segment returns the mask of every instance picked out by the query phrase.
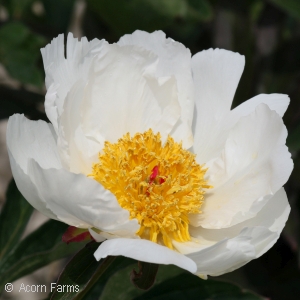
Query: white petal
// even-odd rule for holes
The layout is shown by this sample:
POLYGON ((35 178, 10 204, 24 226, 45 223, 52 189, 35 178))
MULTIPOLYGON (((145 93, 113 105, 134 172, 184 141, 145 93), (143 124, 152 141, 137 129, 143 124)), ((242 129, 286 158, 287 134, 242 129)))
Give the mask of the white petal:
POLYGON ((255 111, 255 110, 258 105, 263 103, 267 105, 271 110, 275 110, 280 116, 283 116, 289 104, 289 98, 287 95, 279 94, 261 94, 244 102, 234 109, 230 111, 222 118, 214 124, 209 133, 209 137, 202 146, 200 151, 197 156, 198 163, 204 163, 218 156, 219 156, 225 145, 226 140, 231 129, 234 127, 241 117, 248 115, 255 111))
POLYGON ((225 238, 232 238, 238 235, 244 228, 249 227, 253 227, 258 226, 267 228, 271 231, 280 234, 284 226, 290 212, 290 207, 284 188, 281 188, 274 196, 270 198, 266 204, 255 217, 240 223, 228 228, 220 229, 207 229, 200 227, 195 227, 191 226, 190 231, 192 236, 207 242, 209 241, 213 243, 223 240, 225 238))
POLYGON ((28 170, 28 163, 31 158, 33 158, 41 164, 44 168, 60 168, 61 165, 55 141, 55 134, 52 125, 42 121, 30 121, 22 115, 15 114, 9 118, 7 129, 7 144, 12 172, 18 188, 23 195, 32 206, 50 218, 56 219, 56 215, 46 207, 46 203, 40 197, 35 186, 30 177, 28 170))
POLYGON ((271 198, 262 210, 258 213, 256 217, 234 226, 226 229, 208 229, 191 227, 190 234, 198 240, 198 252, 197 249, 197 243, 192 243, 192 245, 184 245, 176 244, 177 249, 183 253, 190 253, 186 255, 193 259, 197 264, 198 269, 196 274, 203 274, 217 276, 235 270, 253 259, 261 256, 273 246, 277 240, 287 220, 290 211, 290 207, 283 187, 271 198))
POLYGON ((176 140, 182 140, 184 149, 192 146, 193 140, 191 129, 194 106, 194 102, 193 98, 194 96, 192 75, 191 72, 191 53, 184 45, 171 39, 166 37, 165 33, 161 31, 156 31, 152 33, 148 33, 143 31, 137 30, 132 34, 128 34, 122 37, 118 43, 120 45, 136 45, 155 53, 158 57, 158 64, 156 70, 156 77, 163 77, 173 75, 176 79, 178 91, 178 98, 181 108, 181 117, 170 135, 176 140))
POLYGON ((122 230, 126 231, 133 236, 139 227, 137 220, 129 220, 129 212, 121 208, 118 202, 113 194, 104 188, 96 181, 81 174, 75 174, 63 169, 58 170, 54 169, 44 169, 35 161, 31 160, 29 166, 29 170, 38 189, 40 195, 47 204, 57 215, 59 220, 73 226, 85 228, 94 227, 100 230, 110 232, 108 231, 122 230))
POLYGON ((88 137, 83 131, 82 118, 86 110, 84 100, 85 83, 84 80, 78 80, 74 86, 72 87, 65 100, 64 109, 59 119, 59 133, 58 144, 60 152, 65 168, 74 173, 81 173, 87 175, 91 173, 93 163, 98 162, 98 156, 104 145, 104 139, 100 144, 100 142, 88 137))
POLYGON ((57 149, 54 130, 52 125, 43 121, 31 121, 24 117, 24 115, 16 114, 9 118, 7 129, 7 145, 15 159, 26 174, 27 172, 27 164, 29 159, 33 158, 40 163, 43 168, 61 168, 60 158, 57 149))
POLYGON ((89 76, 89 81, 85 89, 85 104, 86 110, 82 119, 83 129, 87 136, 101 143, 105 140, 115 142, 121 137, 128 132, 133 135, 138 132, 143 132, 151 128, 155 132, 159 131, 165 139, 173 128, 180 116, 180 112, 175 81, 173 77, 157 78, 154 76, 157 63, 157 57, 153 54, 136 46, 125 46, 121 47, 115 44, 105 46, 100 54, 94 62, 94 67, 89 76), (163 101, 158 102, 158 99, 163 101))
POLYGON ((200 52, 193 56, 192 61, 192 65, 195 93, 195 109, 193 125, 194 137, 194 151, 197 155, 201 163, 207 161, 207 156, 211 150, 207 147, 210 143, 211 133, 217 125, 230 110, 233 98, 239 81, 244 68, 245 61, 244 56, 226 50, 214 49, 210 49, 205 51, 200 52))
POLYGON ((135 259, 139 261, 143 261, 151 263, 162 264, 168 265, 169 264, 173 264, 190 272, 195 273, 197 269, 195 262, 187 257, 183 255, 164 246, 159 245, 150 241, 141 239, 129 239, 124 238, 120 239, 114 239, 108 240, 102 243, 99 247, 94 254, 95 258, 98 260, 105 258, 110 255, 115 256, 121 255, 127 257, 135 259))
POLYGON ((288 106, 290 101, 289 96, 284 94, 260 94, 248 100, 241 104, 231 111, 227 118, 231 120, 232 124, 236 123, 240 117, 245 116, 253 112, 258 105, 263 103, 267 105, 272 110, 274 110, 282 117, 287 109, 288 106))
POLYGON ((201 226, 207 228, 221 228, 228 227, 253 217, 264 206, 268 199, 278 191, 287 180, 290 175, 293 168, 293 163, 285 143, 287 132, 282 120, 276 112, 269 109, 267 105, 261 103, 252 114, 241 118, 234 128, 230 132, 224 150, 220 157, 207 163, 208 169, 207 174, 209 183, 215 187, 206 193, 205 201, 202 207, 203 214, 191 215, 191 224, 195 226, 201 226))
MULTIPOLYGON (((253 238, 251 231, 245 230, 239 236, 232 239, 227 239, 220 242, 210 247, 200 251, 189 254, 186 256, 192 259, 197 263, 197 273, 209 275, 213 276, 217 276, 234 270, 240 267, 255 258, 255 248, 251 243, 253 238)), ((262 232, 259 233, 264 234, 268 230, 262 227, 261 228, 262 232)))
POLYGON ((58 219, 55 213, 49 208, 47 204, 39 194, 38 190, 36 186, 28 174, 25 173, 20 166, 16 161, 10 150, 8 150, 10 162, 12 173, 18 189, 27 201, 36 209, 49 218, 57 220, 58 219))
POLYGON ((46 77, 46 85, 48 92, 46 96, 45 107, 47 116, 54 126, 56 131, 58 124, 57 119, 62 111, 65 98, 70 89, 78 79, 86 77, 94 56, 101 51, 102 46, 106 43, 104 40, 98 41, 100 40, 95 39, 89 42, 85 37, 79 41, 73 37, 70 32, 67 39, 67 58, 65 58, 64 35, 60 35, 44 48, 41 49, 46 77))

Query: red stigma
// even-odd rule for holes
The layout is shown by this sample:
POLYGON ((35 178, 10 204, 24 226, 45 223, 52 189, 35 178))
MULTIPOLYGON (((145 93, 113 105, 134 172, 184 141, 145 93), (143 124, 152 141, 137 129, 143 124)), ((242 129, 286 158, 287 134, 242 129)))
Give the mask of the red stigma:
MULTIPOLYGON (((149 196, 150 194, 149 192, 149 188, 151 184, 155 183, 155 180, 159 173, 159 169, 158 166, 155 166, 152 170, 150 175, 149 178, 149 186, 146 191, 146 195, 149 196)), ((161 178, 160 177, 159 182, 161 185, 164 181, 165 183, 165 179, 161 178)))
POLYGON ((152 172, 149 179, 149 184, 153 183, 159 172, 158 167, 159 166, 155 166, 152 170, 152 172))

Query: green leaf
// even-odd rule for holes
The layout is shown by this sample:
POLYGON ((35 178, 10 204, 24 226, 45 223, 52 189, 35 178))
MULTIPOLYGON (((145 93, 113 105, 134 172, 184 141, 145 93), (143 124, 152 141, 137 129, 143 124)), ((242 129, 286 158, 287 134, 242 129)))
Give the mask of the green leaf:
POLYGON ((134 298, 134 300, 144 300, 148 299, 165 300, 181 299, 196 300, 223 300, 227 299, 234 300, 262 300, 263 298, 242 289, 232 284, 224 282, 211 280, 203 280, 189 273, 183 273, 167 280, 155 286, 149 291, 139 296, 134 298))
POLYGON ((68 225, 54 220, 50 220, 44 224, 35 231, 29 235, 17 245, 9 255, 1 262, 0 269, 0 292, 6 282, 11 282, 32 272, 56 260, 69 256, 83 247, 84 243, 73 243, 68 245, 61 240, 62 235, 68 227, 68 225))
MULTIPOLYGON (((108 300, 115 299, 113 300, 133 299, 134 297, 145 293, 145 291, 139 289, 134 286, 130 280, 130 275, 134 267, 136 267, 136 261, 134 265, 130 265, 122 269, 111 276, 101 291, 97 299, 102 300, 108 300)), ((86 300, 95 300, 93 299, 83 299, 86 300)))
POLYGON ((12 180, 8 188, 6 196, 6 201, 0 215, 0 261, 2 261, 7 254, 14 248, 16 244, 20 239, 23 233, 31 215, 33 211, 33 207, 29 204, 19 191, 16 186, 15 182, 12 180))
MULTIPOLYGON (((130 281, 130 275, 133 269, 137 265, 128 265, 127 267, 123 268, 111 275, 103 290, 101 290, 101 294, 99 293, 97 298, 83 299, 86 300, 93 300, 95 299, 108 300, 115 299, 113 300, 133 299, 138 296, 143 295, 145 291, 136 288, 130 281)), ((160 283, 169 278, 185 272, 184 270, 180 268, 173 265, 160 265, 156 278, 156 282, 154 286, 160 283)), ((133 261, 135 264, 137 263, 133 261)))
POLYGON ((285 11, 292 16, 296 17, 296 18, 300 19, 300 1, 298 0, 269 0, 269 2, 271 2, 278 7, 285 11))
POLYGON ((9 74, 14 78, 25 84, 31 84, 40 87, 43 85, 43 77, 42 69, 38 67, 38 63, 41 59, 40 48, 44 46, 46 42, 44 38, 31 32, 26 26, 18 22, 10 22, 0 28, 0 61, 6 68, 9 74))
POLYGON ((106 270, 115 259, 116 257, 110 256, 97 262, 93 254, 100 245, 94 241, 89 243, 82 249, 71 259, 62 272, 56 283, 56 287, 52 294, 50 299, 52 300, 65 299, 63 300, 72 299, 81 299, 93 286, 100 277, 106 270), (73 288, 66 290, 61 289, 65 286, 69 286, 73 288))
MULTIPOLYGON (((130 277, 130 271, 126 272, 124 276, 123 270, 127 271, 127 269, 132 270, 133 266, 136 262, 135 260, 121 256, 118 256, 112 263, 109 268, 94 285, 84 296, 83 299, 86 300, 92 300, 99 299, 106 289, 107 285, 115 275, 121 273, 123 277, 122 276, 121 281, 123 281, 130 285, 130 287, 136 290, 137 290, 130 282, 129 275, 130 277)), ((121 289, 117 288, 116 292, 120 291, 121 289)), ((110 298, 113 299, 117 299, 115 298, 110 298)), ((119 281, 118 279, 117 277, 117 281, 119 281)))
POLYGON ((147 290, 151 288, 154 284, 159 265, 157 264, 142 262, 138 262, 139 271, 137 272, 133 269, 130 278, 132 283, 138 288, 143 290, 147 290))

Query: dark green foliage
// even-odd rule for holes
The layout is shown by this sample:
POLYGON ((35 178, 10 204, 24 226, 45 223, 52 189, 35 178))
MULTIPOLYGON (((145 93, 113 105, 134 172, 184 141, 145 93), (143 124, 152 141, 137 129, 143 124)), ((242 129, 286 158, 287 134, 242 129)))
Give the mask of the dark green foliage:
POLYGON ((33 207, 28 203, 18 190, 14 181, 11 181, 7 191, 6 198, 7 200, 1 212, 0 217, 0 261, 3 261, 5 258, 15 246, 20 239, 23 233, 31 215, 33 211, 33 207))

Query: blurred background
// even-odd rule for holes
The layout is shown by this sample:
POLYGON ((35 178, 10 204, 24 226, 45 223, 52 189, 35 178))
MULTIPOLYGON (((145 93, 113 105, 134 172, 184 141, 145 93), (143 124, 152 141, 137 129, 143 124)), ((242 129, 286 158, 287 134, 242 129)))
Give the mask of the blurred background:
MULTIPOLYGON (((291 103, 284 118, 289 134, 287 144, 294 159, 295 167, 289 181, 285 186, 292 209, 287 225, 275 246, 260 258, 251 262, 244 267, 220 278, 239 284, 243 288, 250 289, 265 297, 272 299, 300 299, 299 245, 300 241, 300 106, 300 0, 125 0, 1 0, 0 5, 0 208, 5 201, 5 192, 11 176, 5 142, 5 131, 8 117, 15 113, 23 113, 32 120, 41 119, 47 120, 43 104, 45 92, 43 68, 40 49, 61 33, 73 32, 76 37, 86 36, 90 39, 105 39, 111 43, 116 42, 123 35, 138 29, 147 31, 162 30, 170 37, 182 43, 191 50, 192 54, 211 47, 223 48, 241 53, 246 56, 246 66, 235 96, 233 107, 260 93, 281 93, 290 95, 291 103)), ((39 283, 53 282, 61 269, 62 261, 57 261, 27 277, 22 282, 39 283)), ((2 294, 3 299, 41 299, 46 295, 18 293, 2 294)), ((26 230, 25 236, 47 219, 35 212, 32 216, 26 230)))

